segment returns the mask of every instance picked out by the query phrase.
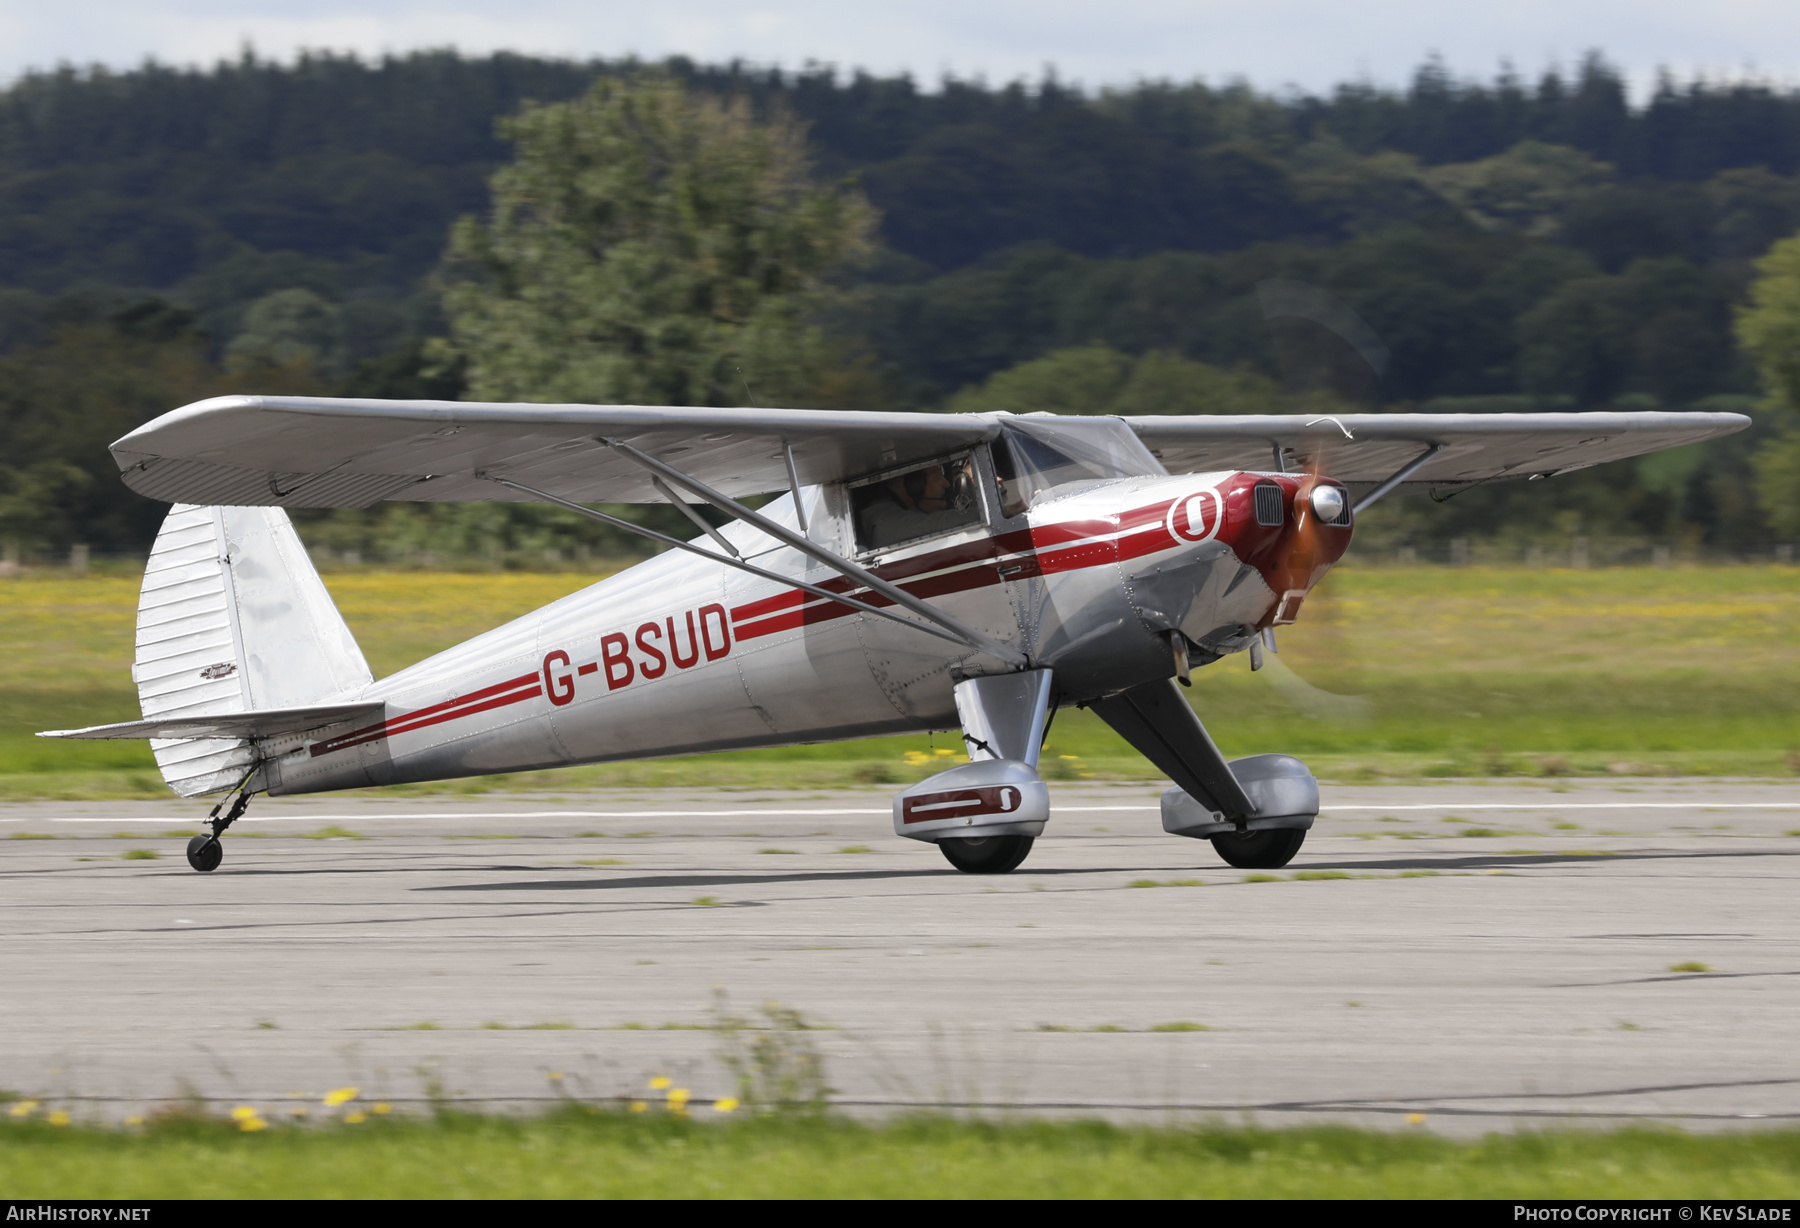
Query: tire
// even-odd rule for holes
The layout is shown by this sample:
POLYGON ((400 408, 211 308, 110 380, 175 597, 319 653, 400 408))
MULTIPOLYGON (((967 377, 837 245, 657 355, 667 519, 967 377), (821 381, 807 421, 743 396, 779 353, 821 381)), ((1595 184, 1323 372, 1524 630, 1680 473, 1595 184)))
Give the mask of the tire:
POLYGON ((1033 846, 1035 837, 1018 835, 1000 835, 980 838, 950 838, 937 842, 938 847, 948 861, 960 872, 975 874, 1002 874, 1011 872, 1023 862, 1033 846))
POLYGON ((1303 829, 1270 829, 1242 834, 1230 833, 1210 837, 1216 852, 1228 865, 1245 869, 1271 869, 1285 867, 1300 850, 1307 832, 1303 829))
POLYGON ((222 844, 216 836, 206 835, 197 835, 190 839, 187 848, 187 859, 194 870, 201 872, 210 872, 216 869, 222 860, 222 844))

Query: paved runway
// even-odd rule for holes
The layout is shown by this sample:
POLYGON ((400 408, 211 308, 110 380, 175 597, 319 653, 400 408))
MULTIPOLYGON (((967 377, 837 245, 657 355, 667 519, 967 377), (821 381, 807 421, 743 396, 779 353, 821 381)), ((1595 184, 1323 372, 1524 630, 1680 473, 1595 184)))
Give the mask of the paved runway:
POLYGON ((715 1011, 750 1014, 777 1000, 810 1020, 839 1103, 872 1113, 915 1104, 1135 1116, 1219 1116, 1278 1124, 1322 1118, 1475 1132, 1568 1120, 1647 1118, 1700 1127, 1800 1118, 1800 789, 1775 783, 1642 781, 1327 787, 1325 814, 1280 882, 1247 882, 1202 843, 1162 835, 1150 786, 1056 786, 1052 826, 1018 873, 994 879, 955 874, 932 848, 892 836, 887 793, 787 794, 656 791, 554 797, 261 800, 227 838, 224 867, 207 877, 188 870, 175 829, 196 827, 194 804, 33 803, 0 807, 1 1087, 89 1117, 117 1119, 179 1094, 280 1112, 347 1083, 405 1109, 435 1088, 458 1099, 504 1104, 639 1094, 649 1078, 666 1074, 701 1100, 729 1093, 715 1011))

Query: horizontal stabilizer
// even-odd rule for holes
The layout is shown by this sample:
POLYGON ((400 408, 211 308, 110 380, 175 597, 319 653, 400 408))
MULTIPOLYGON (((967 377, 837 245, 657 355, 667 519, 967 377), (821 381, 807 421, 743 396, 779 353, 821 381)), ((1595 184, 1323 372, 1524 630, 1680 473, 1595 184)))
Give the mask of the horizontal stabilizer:
POLYGON ((239 738, 252 739, 303 733, 349 722, 370 722, 383 718, 386 704, 380 701, 234 712, 205 715, 174 716, 67 730, 42 731, 38 737, 97 739, 136 739, 239 738))

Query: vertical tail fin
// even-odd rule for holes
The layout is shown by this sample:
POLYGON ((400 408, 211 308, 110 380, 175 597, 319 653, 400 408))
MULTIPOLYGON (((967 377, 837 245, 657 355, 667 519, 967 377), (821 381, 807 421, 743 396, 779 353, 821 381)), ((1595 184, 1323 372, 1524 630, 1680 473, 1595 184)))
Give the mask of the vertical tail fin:
MULTIPOLYGON (((173 506, 153 546, 140 595, 134 675, 143 716, 209 715, 274 707, 293 707, 353 696, 373 679, 367 663, 306 554, 285 512, 279 508, 173 506)), ((180 796, 195 796, 236 786, 256 763, 253 746, 245 739, 152 740, 152 748, 166 783, 180 796)))

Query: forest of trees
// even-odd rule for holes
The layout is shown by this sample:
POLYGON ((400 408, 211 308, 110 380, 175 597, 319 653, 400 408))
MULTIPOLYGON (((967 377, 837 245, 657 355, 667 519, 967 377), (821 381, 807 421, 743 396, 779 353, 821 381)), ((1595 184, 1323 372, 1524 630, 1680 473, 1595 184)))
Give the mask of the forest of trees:
MULTIPOLYGON (((1242 85, 1151 83, 1093 93, 1046 79, 1006 86, 667 62, 658 71, 701 96, 745 100, 755 116, 804 126, 816 181, 865 197, 879 219, 871 241, 810 306, 831 360, 784 400, 852 408, 1049 408, 1072 412, 1284 411, 1331 402, 1366 408, 1497 409, 1719 406, 1755 411, 1755 430, 1703 448, 1565 478, 1523 496, 1504 486, 1471 491, 1442 506, 1397 500, 1368 526, 1371 545, 1443 553, 1454 537, 1519 551, 1589 538, 1645 555, 1654 547, 1765 556, 1792 528, 1757 499, 1754 453, 1788 429, 1734 328, 1766 252, 1800 228, 1800 92, 1751 83, 1664 82, 1634 106, 1618 73, 1596 54, 1569 71, 1471 82, 1428 61, 1404 89, 1352 83, 1325 95, 1268 95, 1242 85), (1318 325, 1266 318, 1257 288, 1274 278, 1316 285, 1366 320, 1390 354, 1380 375, 1318 325)), ((488 216, 490 178, 515 155, 499 124, 529 102, 558 103, 645 66, 438 52, 380 60, 314 54, 286 66, 246 56, 210 69, 64 70, 28 75, 0 93, 0 419, 10 446, 0 460, 0 538, 28 553, 142 551, 163 510, 124 491, 103 445, 143 419, 197 397, 233 390, 456 397, 467 389, 468 367, 446 359, 447 242, 457 218, 488 216)), ((541 560, 545 550, 626 548, 562 520, 498 507, 317 518, 307 534, 328 547, 412 557, 428 539, 450 552, 541 560)))

